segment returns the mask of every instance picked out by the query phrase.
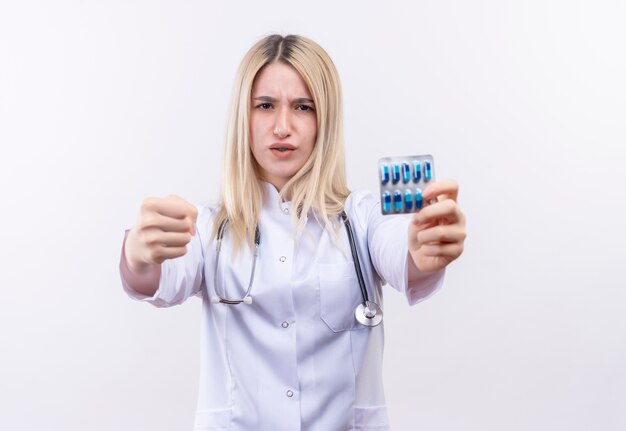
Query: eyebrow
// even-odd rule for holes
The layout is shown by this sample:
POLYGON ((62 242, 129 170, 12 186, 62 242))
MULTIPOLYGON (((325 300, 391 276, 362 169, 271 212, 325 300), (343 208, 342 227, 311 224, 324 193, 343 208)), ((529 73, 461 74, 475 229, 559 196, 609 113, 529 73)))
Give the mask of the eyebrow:
MULTIPOLYGON (((269 96, 259 96, 254 98, 254 100, 256 100, 266 102, 275 102, 278 100, 274 98, 269 96)), ((311 99, 305 98, 297 98, 293 100, 292 99, 292 103, 312 103, 313 105, 314 101, 311 99)))

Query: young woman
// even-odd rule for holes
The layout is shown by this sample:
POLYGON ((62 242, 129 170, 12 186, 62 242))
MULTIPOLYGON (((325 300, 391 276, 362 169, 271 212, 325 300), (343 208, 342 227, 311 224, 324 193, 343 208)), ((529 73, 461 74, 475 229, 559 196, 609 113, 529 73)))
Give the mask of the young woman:
POLYGON ((389 429, 382 383, 383 325, 378 325, 381 315, 382 285, 387 283, 406 295, 411 305, 425 299, 442 285, 444 268, 462 253, 465 235, 464 218, 456 203, 458 185, 451 180, 434 183, 423 191, 424 200, 435 200, 412 218, 381 216, 379 200, 368 192, 350 192, 345 181, 341 89, 336 69, 324 49, 305 37, 272 35, 259 41, 243 58, 235 82, 226 145, 221 198, 218 206, 196 207, 175 196, 145 199, 136 224, 126 235, 120 266, 124 288, 131 297, 163 307, 179 304, 194 294, 203 297, 201 372, 196 430, 380 430, 389 429))

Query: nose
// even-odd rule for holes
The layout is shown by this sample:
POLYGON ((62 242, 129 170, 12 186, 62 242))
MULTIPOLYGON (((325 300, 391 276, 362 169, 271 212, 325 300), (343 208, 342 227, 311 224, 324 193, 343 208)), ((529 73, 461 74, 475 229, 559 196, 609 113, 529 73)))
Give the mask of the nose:
POLYGON ((290 112, 288 107, 282 107, 276 111, 275 126, 274 131, 274 135, 280 139, 290 136, 291 131, 290 128, 290 112))

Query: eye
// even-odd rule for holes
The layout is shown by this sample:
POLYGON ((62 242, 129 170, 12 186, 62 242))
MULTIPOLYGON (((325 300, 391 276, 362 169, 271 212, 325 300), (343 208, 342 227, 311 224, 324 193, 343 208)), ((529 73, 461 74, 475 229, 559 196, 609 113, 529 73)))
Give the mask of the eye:
POLYGON ((266 102, 256 105, 256 108, 263 110, 268 110, 272 108, 273 107, 271 103, 266 102))
POLYGON ((314 111, 313 107, 308 105, 301 104, 296 106, 296 110, 303 111, 314 111))

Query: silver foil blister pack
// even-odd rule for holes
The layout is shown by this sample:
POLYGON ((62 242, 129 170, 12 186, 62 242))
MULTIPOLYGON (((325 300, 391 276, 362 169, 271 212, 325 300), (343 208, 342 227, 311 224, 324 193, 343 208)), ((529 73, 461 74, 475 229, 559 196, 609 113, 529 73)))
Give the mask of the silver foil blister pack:
POLYGON ((434 165, 432 155, 419 155, 415 156, 395 157, 385 157, 378 161, 381 207, 382 215, 405 214, 418 212, 428 203, 424 201, 422 194, 423 189, 435 180, 434 165))

